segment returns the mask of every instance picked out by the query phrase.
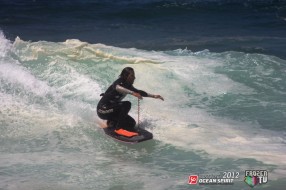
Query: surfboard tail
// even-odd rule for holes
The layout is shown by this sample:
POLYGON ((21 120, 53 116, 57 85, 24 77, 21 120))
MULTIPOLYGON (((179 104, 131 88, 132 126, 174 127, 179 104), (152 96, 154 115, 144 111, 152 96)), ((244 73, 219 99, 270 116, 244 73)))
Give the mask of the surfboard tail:
POLYGON ((153 134, 146 130, 141 128, 138 128, 137 131, 138 135, 133 136, 129 137, 118 134, 115 132, 114 128, 104 128, 104 130, 105 134, 114 139, 118 140, 122 142, 129 143, 137 143, 153 139, 153 134))

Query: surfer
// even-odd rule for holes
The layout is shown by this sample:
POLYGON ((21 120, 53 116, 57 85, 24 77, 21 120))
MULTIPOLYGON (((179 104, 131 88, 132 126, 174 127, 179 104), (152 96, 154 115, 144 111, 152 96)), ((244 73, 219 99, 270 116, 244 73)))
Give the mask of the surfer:
POLYGON ((133 85, 135 78, 135 73, 132 67, 125 67, 122 71, 117 80, 113 82, 113 84, 109 86, 105 93, 101 94, 102 97, 99 102, 97 106, 97 113, 100 118, 107 121, 108 127, 114 127, 117 134, 125 136, 133 136, 138 135, 134 127, 136 123, 134 119, 130 116, 128 114, 131 108, 131 102, 127 101, 122 101, 123 98, 128 94, 132 95, 140 99, 143 99, 143 97, 152 97, 152 98, 164 100, 162 96, 158 95, 153 95, 141 90, 136 89, 133 85))

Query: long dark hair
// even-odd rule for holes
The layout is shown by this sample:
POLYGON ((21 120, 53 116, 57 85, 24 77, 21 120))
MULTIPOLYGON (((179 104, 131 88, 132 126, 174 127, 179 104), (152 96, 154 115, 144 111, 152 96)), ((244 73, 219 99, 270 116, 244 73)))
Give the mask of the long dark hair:
POLYGON ((134 69, 130 67, 125 67, 122 71, 120 75, 119 76, 119 77, 125 79, 123 80, 127 80, 128 77, 131 72, 135 73, 134 72, 134 69))

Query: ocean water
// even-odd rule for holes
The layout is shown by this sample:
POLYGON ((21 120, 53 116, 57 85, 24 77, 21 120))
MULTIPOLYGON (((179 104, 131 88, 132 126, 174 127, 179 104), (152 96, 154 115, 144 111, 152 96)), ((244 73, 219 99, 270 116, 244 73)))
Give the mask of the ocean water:
MULTIPOLYGON (((234 189, 238 190, 251 188, 244 182, 245 170, 268 170, 268 183, 253 187, 259 189, 284 189, 286 172, 286 61, 285 57, 286 41, 286 1, 229 1, 225 0, 193 1, 51 1, 21 1, 1 1, 0 6, 0 179, 0 190, 63 189, 234 189), (100 127, 102 121, 96 116, 96 106, 101 94, 117 77, 126 65, 134 68, 136 75, 135 87, 165 97, 165 102, 145 97, 140 103, 140 126, 153 133, 155 139, 145 142, 131 145, 118 142, 108 138, 100 127), (222 175, 224 171, 239 173, 233 185, 188 185, 189 175, 222 175)), ((137 120, 138 103, 134 97, 129 96, 125 99, 132 102, 131 115, 137 120)))

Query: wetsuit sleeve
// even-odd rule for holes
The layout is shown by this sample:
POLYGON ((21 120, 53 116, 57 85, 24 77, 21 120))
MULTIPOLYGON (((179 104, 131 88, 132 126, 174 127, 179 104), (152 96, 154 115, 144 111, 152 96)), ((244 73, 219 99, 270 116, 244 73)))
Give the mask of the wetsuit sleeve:
POLYGON ((144 97, 148 97, 148 93, 147 93, 144 91, 136 89, 132 84, 131 89, 131 90, 135 92, 140 94, 140 95, 144 97))
POLYGON ((113 88, 118 92, 124 94, 132 94, 134 92, 139 93, 141 96, 146 97, 152 97, 149 94, 144 91, 136 89, 133 85, 128 85, 124 84, 120 78, 113 83, 113 88))
POLYGON ((123 87, 118 84, 115 86, 116 91, 117 91, 123 94, 132 94, 133 92, 133 91, 123 87))

